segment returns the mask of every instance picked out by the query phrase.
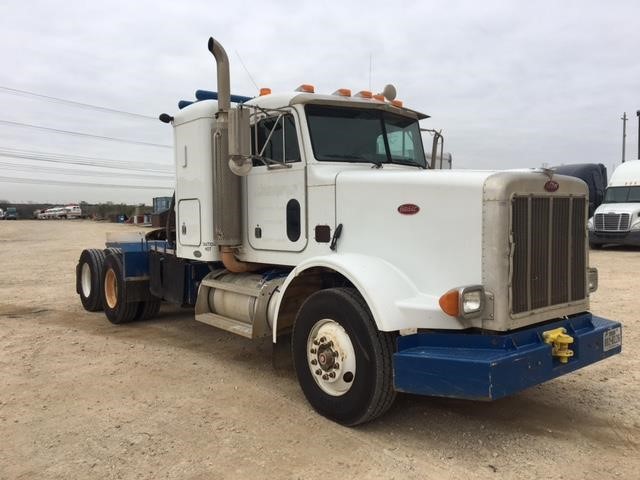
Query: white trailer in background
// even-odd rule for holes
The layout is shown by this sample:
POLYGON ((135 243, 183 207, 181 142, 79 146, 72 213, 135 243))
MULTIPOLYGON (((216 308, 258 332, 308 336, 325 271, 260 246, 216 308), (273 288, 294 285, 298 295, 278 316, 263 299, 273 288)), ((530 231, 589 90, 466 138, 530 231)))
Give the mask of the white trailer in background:
POLYGON ((103 310, 113 324, 156 316, 162 301, 194 306, 196 320, 248 338, 271 337, 275 343, 290 336, 295 370, 304 395, 319 413, 345 425, 361 424, 384 413, 391 405, 397 391, 481 400, 497 399, 583 367, 621 351, 621 324, 589 314, 589 296, 597 287, 597 271, 589 267, 587 241, 587 190, 584 182, 543 169, 502 172, 427 170, 419 123, 429 116, 406 107, 392 96, 340 88, 330 94, 318 94, 310 84, 282 94, 263 89, 255 99, 230 95, 228 58, 221 45, 210 38, 209 49, 217 60, 218 92, 196 91, 197 102, 182 102, 175 115, 161 114, 160 119, 174 127, 176 190, 167 227, 147 234, 107 238, 106 249, 84 249, 76 269, 76 289, 86 310, 103 310))
POLYGON ((77 219, 82 217, 82 211, 80 205, 71 204, 70 205, 57 207, 53 207, 40 212, 36 215, 38 219, 77 219))

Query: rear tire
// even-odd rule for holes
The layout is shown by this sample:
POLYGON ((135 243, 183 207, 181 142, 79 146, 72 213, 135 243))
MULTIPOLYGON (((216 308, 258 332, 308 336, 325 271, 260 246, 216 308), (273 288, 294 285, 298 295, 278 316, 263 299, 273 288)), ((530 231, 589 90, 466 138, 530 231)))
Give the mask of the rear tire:
POLYGON ((136 317, 141 302, 127 302, 127 295, 124 277, 124 273, 120 256, 113 252, 109 252, 104 261, 102 296, 105 314, 110 322, 114 324, 119 324, 132 322, 136 317))
POLYGON ((146 320, 151 319, 157 316, 159 312, 161 305, 161 299, 155 297, 151 300, 138 303, 140 304, 136 313, 135 320, 146 320))
POLYGON ((318 413, 334 421, 347 426, 354 426, 372 420, 386 412, 393 403, 396 393, 393 387, 392 358, 394 347, 394 334, 378 331, 368 307, 357 291, 351 288, 331 288, 314 293, 307 299, 298 312, 292 333, 292 350, 295 371, 304 394, 309 402, 318 413))
POLYGON ((97 249, 84 249, 81 254, 76 269, 76 290, 80 297, 84 309, 91 312, 103 310, 102 291, 103 267, 105 256, 104 251, 97 249))

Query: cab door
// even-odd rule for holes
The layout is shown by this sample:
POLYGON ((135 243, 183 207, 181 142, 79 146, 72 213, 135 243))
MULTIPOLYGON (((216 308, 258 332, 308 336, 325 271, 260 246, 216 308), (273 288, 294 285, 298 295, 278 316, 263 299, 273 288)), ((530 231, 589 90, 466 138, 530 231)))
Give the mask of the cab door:
POLYGON ((306 167, 300 153, 298 132, 295 112, 287 111, 274 114, 261 119, 252 127, 253 154, 260 158, 253 160, 253 168, 246 178, 247 232, 248 240, 251 247, 257 250, 286 251, 298 252, 303 250, 307 243, 306 194, 306 167))

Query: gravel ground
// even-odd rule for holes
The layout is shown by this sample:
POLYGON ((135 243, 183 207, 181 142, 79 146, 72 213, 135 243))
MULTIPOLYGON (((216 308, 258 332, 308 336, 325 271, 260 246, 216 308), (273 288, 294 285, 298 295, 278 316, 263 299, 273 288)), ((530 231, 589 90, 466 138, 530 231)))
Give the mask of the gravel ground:
POLYGON ((102 313, 85 313, 75 292, 75 265, 82 248, 102 247, 105 232, 129 230, 137 227, 81 221, 3 221, 0 226, 0 479, 65 478, 147 478, 151 479, 280 478, 437 479, 539 479, 637 479, 640 475, 640 371, 638 296, 640 249, 614 249, 592 252, 590 263, 600 269, 600 288, 592 300, 592 312, 624 322, 623 353, 591 367, 494 403, 470 402, 402 395, 384 418, 352 430, 336 425, 315 414, 306 402, 290 368, 273 368, 270 341, 253 342, 194 321, 190 311, 164 305, 158 319, 125 326, 110 325, 102 313))

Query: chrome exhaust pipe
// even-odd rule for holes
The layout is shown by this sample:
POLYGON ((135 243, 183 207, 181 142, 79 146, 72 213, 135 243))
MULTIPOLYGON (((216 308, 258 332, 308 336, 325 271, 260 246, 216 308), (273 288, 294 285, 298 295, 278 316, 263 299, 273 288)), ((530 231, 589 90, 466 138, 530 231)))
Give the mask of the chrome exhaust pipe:
POLYGON ((209 50, 215 58, 217 65, 217 78, 218 106, 220 111, 228 111, 230 108, 230 98, 231 94, 230 89, 230 80, 229 63, 227 55, 221 44, 212 37, 209 38, 208 45, 209 50))
POLYGON ((229 140, 228 135, 229 129, 230 101, 230 75, 228 58, 223 46, 211 37, 208 42, 208 48, 215 58, 217 65, 218 111, 212 136, 213 198, 213 219, 214 241, 217 246, 237 246, 242 244, 241 215, 241 182, 239 177, 233 173, 229 167, 229 140))

